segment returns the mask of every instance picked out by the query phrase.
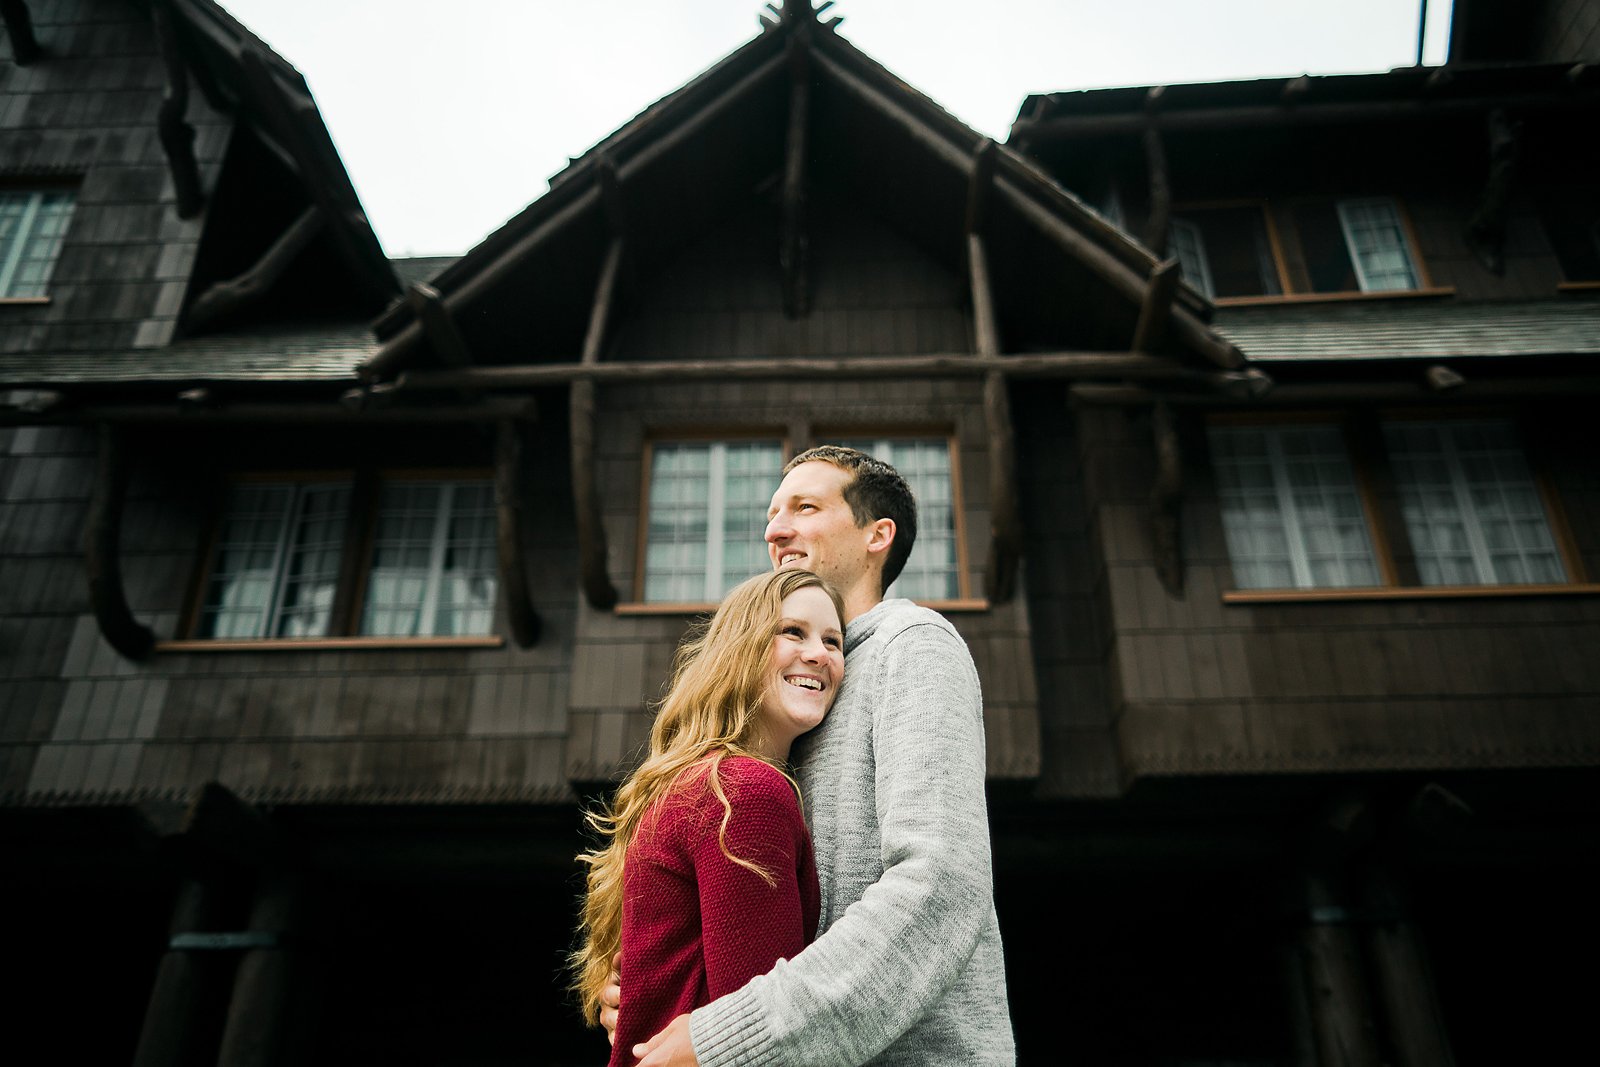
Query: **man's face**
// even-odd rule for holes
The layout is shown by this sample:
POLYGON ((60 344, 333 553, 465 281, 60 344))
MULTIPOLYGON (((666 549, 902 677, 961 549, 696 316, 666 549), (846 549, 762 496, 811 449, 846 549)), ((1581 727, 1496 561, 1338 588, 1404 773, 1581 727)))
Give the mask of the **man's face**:
POLYGON ((870 565, 867 546, 873 539, 873 524, 858 527, 842 492, 853 474, 824 461, 810 461, 797 466, 785 477, 772 499, 765 536, 774 568, 796 567, 812 571, 842 589, 853 588, 870 565))

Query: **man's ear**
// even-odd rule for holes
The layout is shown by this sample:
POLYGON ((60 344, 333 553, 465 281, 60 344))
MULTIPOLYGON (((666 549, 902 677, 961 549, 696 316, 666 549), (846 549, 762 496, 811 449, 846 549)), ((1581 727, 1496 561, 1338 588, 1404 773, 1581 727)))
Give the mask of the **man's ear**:
POLYGON ((894 520, 887 518, 881 518, 873 523, 870 528, 869 539, 866 546, 869 553, 884 553, 892 546, 897 530, 894 520))

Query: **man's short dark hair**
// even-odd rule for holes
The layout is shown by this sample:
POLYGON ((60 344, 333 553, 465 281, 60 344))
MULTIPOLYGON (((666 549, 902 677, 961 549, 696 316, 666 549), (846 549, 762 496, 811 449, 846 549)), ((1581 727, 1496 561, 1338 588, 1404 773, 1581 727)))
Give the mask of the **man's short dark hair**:
POLYGON ((913 548, 917 533, 917 505, 913 491, 902 475, 891 465, 853 448, 825 445, 812 448, 795 456, 783 469, 784 476, 803 463, 817 461, 829 463, 851 474, 851 478, 842 488, 843 498, 850 507, 857 527, 863 527, 884 517, 895 522, 896 531, 884 563, 880 592, 885 591, 900 575, 913 548))

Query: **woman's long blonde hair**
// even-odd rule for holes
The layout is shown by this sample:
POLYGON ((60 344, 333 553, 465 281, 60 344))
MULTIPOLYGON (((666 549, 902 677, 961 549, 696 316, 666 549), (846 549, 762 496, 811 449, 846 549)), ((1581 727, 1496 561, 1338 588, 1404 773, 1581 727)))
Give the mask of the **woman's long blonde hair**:
POLYGON ((719 834, 727 857, 772 881, 767 871, 728 852, 724 835, 733 810, 719 780, 718 767, 725 756, 761 757, 753 750, 759 741, 759 715, 769 686, 772 641, 778 631, 783 600, 800 589, 819 587, 831 598, 842 624, 844 610, 842 598, 830 584, 808 570, 788 569, 748 579, 729 593, 705 627, 685 640, 677 652, 670 689, 658 707, 647 756, 618 789, 609 806, 586 816, 591 827, 609 840, 605 846, 578 856, 588 866, 586 895, 580 919, 581 946, 571 954, 574 982, 587 1022, 597 1023, 600 997, 620 947, 623 908, 625 856, 646 813, 690 770, 704 761, 708 767, 707 782, 725 809, 719 834))

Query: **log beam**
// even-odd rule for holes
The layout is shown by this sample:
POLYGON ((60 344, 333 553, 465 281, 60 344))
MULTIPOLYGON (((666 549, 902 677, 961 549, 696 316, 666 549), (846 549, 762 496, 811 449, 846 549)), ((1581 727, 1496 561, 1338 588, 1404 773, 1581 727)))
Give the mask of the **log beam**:
POLYGON ((151 630, 135 619, 127 602, 120 566, 120 531, 127 480, 124 441, 111 425, 101 424, 96 473, 85 529, 85 559, 91 605, 103 637, 121 655, 135 661, 146 659, 153 650, 154 636, 151 630))
POLYGON ((1209 394, 1162 391, 1130 384, 1080 383, 1071 386, 1071 397, 1078 403, 1109 405, 1149 404, 1160 398, 1173 405, 1222 407, 1246 404, 1255 408, 1340 404, 1426 403, 1449 404, 1472 401, 1485 402, 1526 398, 1600 393, 1600 375, 1577 375, 1565 377, 1487 380, 1474 379, 1443 393, 1416 382, 1325 383, 1278 385, 1258 395, 1249 394, 1247 381, 1242 383, 1246 388, 1232 394, 1227 388, 1209 394))
POLYGON ((1141 305, 1132 345, 1132 351, 1151 354, 1159 350, 1164 341, 1171 315, 1173 301, 1181 275, 1181 265, 1175 257, 1158 264, 1152 269, 1141 305))
POLYGON ((979 233, 968 233, 967 248, 977 360, 985 366, 983 401, 987 444, 991 518, 991 535, 985 575, 985 593, 991 604, 1004 604, 1011 599, 1024 543, 1016 483, 1015 438, 1005 374, 998 366, 1003 361, 984 241, 979 233))
POLYGON ((516 421, 505 419, 497 425, 495 460, 495 495, 497 510, 497 547, 500 583, 504 592, 513 639, 521 649, 531 647, 539 640, 541 621, 532 603, 522 549, 521 526, 522 500, 521 483, 521 435, 516 421))
MULTIPOLYGON (((221 977, 217 954, 168 947, 158 964, 133 1061, 133 1067, 168 1067, 197 1060, 197 1045, 203 1028, 200 1016, 206 989, 221 977)), ((169 927, 169 938, 185 934, 215 930, 220 919, 220 903, 214 884, 191 876, 180 885, 169 927)))
POLYGON ((1307 896, 1310 922, 1301 931, 1300 944, 1316 1042, 1322 1067, 1380 1067, 1381 1062, 1372 1003, 1365 984, 1360 948, 1349 922, 1349 909, 1336 892, 1331 879, 1314 874, 1307 877, 1307 896))
POLYGON ((27 66, 41 57, 42 51, 34 32, 30 13, 25 0, 0 0, 0 16, 3 20, 12 46, 14 60, 18 66, 27 66))
POLYGON ((205 200, 193 145, 197 131, 184 120, 189 98, 189 73, 179 48, 175 17, 169 0, 155 0, 151 7, 155 35, 166 76, 163 100, 158 112, 158 135, 168 160, 174 184, 177 217, 188 219, 197 216, 203 208, 205 200))
MULTIPOLYGON (((590 604, 598 610, 608 610, 617 603, 618 595, 610 580, 607 567, 607 544, 598 489, 595 455, 595 382, 590 378, 579 378, 572 381, 570 396, 570 458, 579 553, 581 585, 590 604)), ((592 367, 598 364, 613 303, 624 250, 622 238, 614 238, 609 247, 598 279, 581 361, 581 366, 592 367)))
POLYGON ((1152 430, 1156 467, 1156 476, 1150 500, 1150 532, 1158 577, 1169 595, 1180 598, 1183 594, 1184 582, 1181 537, 1181 509, 1183 494, 1182 456, 1176 426, 1170 406, 1159 399, 1152 407, 1152 430))
POLYGON ((534 402, 529 398, 505 397, 486 400, 476 404, 452 406, 401 406, 359 409, 336 403, 237 403, 198 408, 177 403, 112 405, 65 409, 39 413, 0 410, 0 426, 104 424, 123 425, 178 424, 205 425, 247 423, 268 424, 323 424, 388 425, 481 423, 532 417, 534 402))
POLYGON ((453 368, 464 368, 474 365, 469 346, 437 289, 423 282, 414 282, 407 289, 407 300, 422 327, 424 333, 443 364, 453 368))
POLYGON ((287 269, 324 228, 325 216, 316 205, 305 209, 273 243, 256 263, 243 273, 233 278, 214 283, 198 296, 189 309, 185 320, 190 327, 200 329, 247 308, 265 297, 287 269))
POLYGON ((1485 269, 1498 276, 1504 275, 1508 214, 1519 154, 1522 121, 1510 119, 1504 109, 1495 109, 1486 117, 1490 160, 1488 177, 1474 212, 1467 222, 1463 235, 1466 244, 1485 269))
POLYGON ((806 274, 808 243, 806 228, 806 169, 810 94, 809 43, 802 29, 790 37, 786 47, 791 81, 782 204, 779 257, 783 275, 783 302, 786 316, 792 319, 804 318, 809 312, 806 274))
POLYGON ((271 944, 247 949, 239 962, 217 1059, 217 1067, 272 1067, 297 1058, 282 1055, 289 1038, 288 1018, 295 975, 294 952, 285 935, 292 935, 304 903, 302 879, 291 873, 276 873, 263 878, 256 892, 249 920, 249 931, 271 936, 271 944))
MULTIPOLYGON (((1158 257, 1166 255, 1169 234, 1172 202, 1170 175, 1162 135, 1159 129, 1152 125, 1144 131, 1142 138, 1148 173, 1149 212, 1143 242, 1158 257)), ((1150 92, 1154 95, 1161 87, 1157 87, 1150 92)))
POLYGON ((970 235, 982 232, 984 224, 989 191, 992 185, 997 152, 995 142, 986 137, 980 140, 973 153, 973 167, 969 178, 964 226, 964 233, 970 235))

